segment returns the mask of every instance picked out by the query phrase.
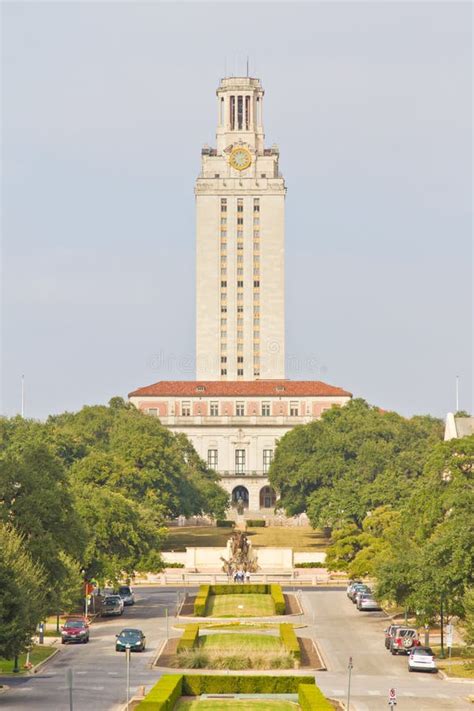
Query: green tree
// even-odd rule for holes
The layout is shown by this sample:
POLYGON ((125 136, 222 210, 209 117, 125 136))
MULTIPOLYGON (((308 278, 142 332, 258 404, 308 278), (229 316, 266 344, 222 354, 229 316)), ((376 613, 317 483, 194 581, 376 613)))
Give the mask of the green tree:
POLYGON ((16 657, 28 646, 38 624, 46 611, 45 587, 46 577, 41 567, 33 561, 27 550, 24 538, 17 533, 12 526, 0 523, 0 538, 2 542, 0 549, 0 656, 9 659, 16 657))

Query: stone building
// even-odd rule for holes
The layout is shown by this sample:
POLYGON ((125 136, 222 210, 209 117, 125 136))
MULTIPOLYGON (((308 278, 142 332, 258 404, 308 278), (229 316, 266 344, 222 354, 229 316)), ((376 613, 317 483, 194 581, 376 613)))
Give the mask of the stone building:
POLYGON ((167 381, 140 388, 128 395, 137 408, 159 418, 170 429, 187 435, 202 458, 222 476, 222 484, 231 496, 234 506, 241 504, 248 513, 273 511, 277 494, 269 487, 268 472, 277 441, 294 426, 319 418, 325 409, 346 404, 352 395, 347 391, 318 381, 291 381, 285 379, 284 250, 284 210, 286 189, 279 167, 279 149, 275 146, 265 148, 263 122, 263 89, 259 79, 248 77, 223 78, 217 90, 217 125, 216 148, 205 146, 201 153, 201 170, 195 185, 196 215, 196 381, 167 381))
POLYGON ((202 459, 221 474, 223 487, 230 493, 234 507, 240 501, 248 513, 274 509, 276 494, 269 486, 268 473, 277 441, 295 425, 307 423, 320 417, 323 412, 331 407, 344 405, 351 397, 350 393, 318 381, 292 381, 283 379, 240 382, 204 381, 162 381, 130 393, 130 400, 140 410, 150 415, 159 417, 161 423, 173 431, 185 433, 202 459))

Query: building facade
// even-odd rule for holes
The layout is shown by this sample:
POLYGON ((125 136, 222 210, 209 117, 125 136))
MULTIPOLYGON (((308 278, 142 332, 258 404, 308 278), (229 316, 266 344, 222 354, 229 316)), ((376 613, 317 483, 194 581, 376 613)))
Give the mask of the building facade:
POLYGON ((198 380, 251 380, 259 378, 283 378, 285 354, 284 341, 284 221, 285 185, 279 170, 279 152, 277 147, 265 148, 263 125, 263 91, 259 78, 223 78, 217 91, 217 124, 216 148, 203 147, 201 171, 195 185, 196 207, 196 354, 198 380))
POLYGON ((343 406, 352 395, 342 389, 316 381, 264 380, 251 382, 181 381, 162 381, 130 393, 130 400, 140 410, 151 416, 159 417, 161 423, 173 431, 185 433, 202 459, 222 476, 222 485, 229 493, 234 507, 240 502, 250 513, 274 509, 277 493, 269 486, 268 473, 278 440, 293 427, 320 418, 323 412, 335 406, 343 406))
POLYGON ((329 408, 343 405, 352 397, 348 391, 317 381, 291 381, 285 379, 284 258, 284 205, 286 188, 279 170, 279 152, 277 147, 265 148, 263 125, 263 90, 259 79, 247 77, 222 79, 217 90, 217 131, 215 148, 203 147, 201 171, 196 182, 196 381, 163 381, 133 391, 128 398, 139 410, 156 417, 172 431, 186 434, 203 460, 220 475, 234 507, 253 513, 273 511, 278 494, 269 486, 268 473, 278 440, 295 426, 317 419, 329 408))

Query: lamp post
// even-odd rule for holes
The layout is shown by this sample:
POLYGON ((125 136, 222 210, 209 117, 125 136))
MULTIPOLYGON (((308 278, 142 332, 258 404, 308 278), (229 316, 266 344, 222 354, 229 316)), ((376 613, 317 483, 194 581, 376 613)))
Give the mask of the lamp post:
POLYGON ((347 703, 347 711, 350 711, 350 703, 351 683, 351 674, 353 667, 353 662, 352 657, 349 657, 348 668, 348 682, 347 703))
POLYGON ((126 678, 127 696, 126 694, 127 702, 127 711, 129 710, 130 698, 130 659, 131 647, 128 643, 125 648, 126 654, 126 678))

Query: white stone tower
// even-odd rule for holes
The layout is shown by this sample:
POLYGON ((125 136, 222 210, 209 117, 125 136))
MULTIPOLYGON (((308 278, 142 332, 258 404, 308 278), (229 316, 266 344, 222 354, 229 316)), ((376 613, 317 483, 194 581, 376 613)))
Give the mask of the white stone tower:
POLYGON ((201 172, 196 182, 196 309, 196 355, 198 380, 229 380, 284 379, 285 346, 284 339, 284 209, 286 188, 279 170, 279 152, 277 147, 265 148, 262 112, 264 92, 259 79, 247 77, 223 78, 217 90, 217 148, 203 147, 201 172))

